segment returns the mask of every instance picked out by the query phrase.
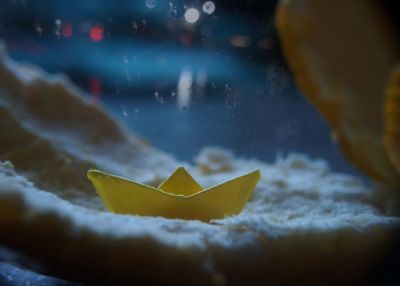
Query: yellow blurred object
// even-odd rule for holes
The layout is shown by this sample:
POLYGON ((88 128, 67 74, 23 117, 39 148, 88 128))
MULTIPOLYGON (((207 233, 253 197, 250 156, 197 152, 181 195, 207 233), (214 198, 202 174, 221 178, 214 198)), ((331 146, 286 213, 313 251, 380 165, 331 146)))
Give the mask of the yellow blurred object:
POLYGON ((385 108, 384 110, 385 128, 384 141, 386 149, 392 163, 397 169, 400 174, 400 64, 393 71, 388 84, 386 92, 385 108))
POLYGON ((156 188, 113 175, 97 170, 89 170, 87 173, 88 179, 92 182, 105 205, 107 209, 113 212, 123 214, 130 214, 148 216, 161 216, 170 218, 191 219, 196 219, 204 221, 222 218, 240 213, 249 199, 260 177, 260 171, 258 170, 249 173, 224 182, 215 186, 204 189, 189 175, 183 167, 179 167, 174 173, 156 188))
MULTIPOLYGON (((338 143, 345 156, 367 175, 387 186, 396 188, 400 187, 400 175, 394 164, 398 159, 391 158, 400 145, 397 135, 388 131, 387 123, 396 119, 396 115, 386 119, 383 114, 385 102, 385 88, 390 74, 400 59, 399 40, 384 9, 378 1, 368 1, 360 0, 346 1, 328 0, 324 1, 316 0, 281 0, 277 10, 276 23, 279 36, 285 57, 303 94, 316 106, 332 128, 338 143), (385 134, 388 148, 383 143, 385 134)), ((391 108, 396 106, 390 102, 391 108)))

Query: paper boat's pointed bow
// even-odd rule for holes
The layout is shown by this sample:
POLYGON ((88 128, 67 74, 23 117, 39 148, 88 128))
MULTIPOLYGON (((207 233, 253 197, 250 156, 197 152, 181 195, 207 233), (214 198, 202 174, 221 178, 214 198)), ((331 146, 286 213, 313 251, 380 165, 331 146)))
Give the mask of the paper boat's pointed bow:
POLYGON ((140 215, 149 216, 162 216, 170 218, 195 219, 206 221, 213 219, 217 219, 240 213, 249 199, 256 185, 260 178, 260 171, 257 170, 224 182, 215 186, 204 189, 188 174, 184 168, 180 167, 167 179, 156 188, 127 179, 95 170, 90 170, 86 173, 89 179, 93 184, 107 209, 115 213, 140 215))

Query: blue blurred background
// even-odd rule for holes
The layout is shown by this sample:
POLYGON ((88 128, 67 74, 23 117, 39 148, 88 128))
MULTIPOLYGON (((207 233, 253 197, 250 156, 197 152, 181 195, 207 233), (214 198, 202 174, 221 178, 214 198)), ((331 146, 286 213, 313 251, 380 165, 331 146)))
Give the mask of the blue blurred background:
POLYGON ((356 172, 344 158, 330 137, 330 131, 315 109, 300 94, 283 59, 277 38, 273 18, 277 1, 182 1, 140 0, 136 1, 88 0, 51 1, 47 0, 0 0, 0 38, 6 42, 11 56, 19 61, 32 62, 51 72, 61 72, 66 74, 95 100, 105 105, 121 120, 133 130, 143 136, 154 145, 174 155, 179 159, 190 161, 203 146, 216 145, 231 149, 238 155, 269 161, 293 151, 306 153, 313 157, 321 157, 327 159, 335 170, 352 173, 356 172))

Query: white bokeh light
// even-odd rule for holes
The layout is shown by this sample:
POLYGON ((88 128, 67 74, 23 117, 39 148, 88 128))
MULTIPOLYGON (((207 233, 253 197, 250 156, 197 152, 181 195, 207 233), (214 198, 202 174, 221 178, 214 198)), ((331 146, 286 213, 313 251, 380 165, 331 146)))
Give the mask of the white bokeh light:
POLYGON ((183 110, 189 106, 191 101, 192 90, 193 76, 191 71, 187 69, 183 69, 185 70, 182 70, 180 75, 177 87, 177 103, 179 110, 183 110))
POLYGON ((196 23, 199 19, 200 18, 200 14, 198 10, 199 9, 194 8, 190 8, 188 9, 187 9, 184 15, 185 20, 189 23, 192 24, 196 23))
POLYGON ((213 13, 214 12, 216 8, 215 3, 211 1, 208 1, 203 4, 202 9, 204 13, 209 15, 213 13))

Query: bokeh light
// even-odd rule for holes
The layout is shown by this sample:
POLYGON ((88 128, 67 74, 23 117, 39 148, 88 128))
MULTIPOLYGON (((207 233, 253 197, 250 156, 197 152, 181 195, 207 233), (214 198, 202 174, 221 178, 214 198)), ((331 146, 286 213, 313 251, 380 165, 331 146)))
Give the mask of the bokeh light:
POLYGON ((100 25, 95 25, 90 29, 89 36, 92 41, 98 42, 102 40, 103 40, 104 32, 104 28, 100 25))
POLYGON ((61 32, 62 36, 66 38, 68 38, 72 37, 73 33, 73 28, 72 23, 68 22, 64 22, 62 25, 61 32))
POLYGON ((188 9, 187 9, 184 15, 185 19, 188 23, 192 24, 196 23, 199 19, 200 18, 200 14, 198 10, 199 9, 194 8, 190 8, 188 9))
POLYGON ((210 14, 214 13, 214 12, 216 8, 215 3, 211 1, 207 1, 203 4, 202 9, 205 14, 211 15, 210 14))

